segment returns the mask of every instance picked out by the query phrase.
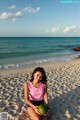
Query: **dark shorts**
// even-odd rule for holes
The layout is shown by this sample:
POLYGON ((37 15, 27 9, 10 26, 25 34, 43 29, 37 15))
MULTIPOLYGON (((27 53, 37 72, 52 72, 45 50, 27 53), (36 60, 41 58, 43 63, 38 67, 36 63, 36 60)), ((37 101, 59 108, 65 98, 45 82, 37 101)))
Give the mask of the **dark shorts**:
MULTIPOLYGON (((33 105, 38 106, 42 104, 44 104, 44 100, 38 101, 29 100, 31 101, 33 105)), ((43 115, 40 115, 41 119, 43 115)), ((28 107, 30 107, 29 104, 28 107)))
MULTIPOLYGON (((44 104, 44 100, 38 101, 29 100, 31 101, 33 105, 38 106, 41 104, 44 104)), ((30 107, 29 104, 28 107, 30 107)))

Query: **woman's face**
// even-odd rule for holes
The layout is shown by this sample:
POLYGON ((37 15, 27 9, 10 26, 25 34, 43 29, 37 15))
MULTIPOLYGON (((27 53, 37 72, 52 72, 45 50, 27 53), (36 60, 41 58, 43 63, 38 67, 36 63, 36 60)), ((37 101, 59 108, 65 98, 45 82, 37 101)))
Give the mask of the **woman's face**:
POLYGON ((41 81, 43 76, 41 72, 37 71, 34 75, 34 80, 38 80, 36 81, 39 82, 41 81))

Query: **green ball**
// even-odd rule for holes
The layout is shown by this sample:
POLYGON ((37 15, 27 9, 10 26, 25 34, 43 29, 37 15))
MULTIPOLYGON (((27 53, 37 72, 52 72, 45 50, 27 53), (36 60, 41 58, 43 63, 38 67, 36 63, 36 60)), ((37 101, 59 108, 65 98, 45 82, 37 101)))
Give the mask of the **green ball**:
POLYGON ((43 104, 42 104, 38 106, 39 113, 42 115, 46 114, 47 112, 47 107, 43 104))

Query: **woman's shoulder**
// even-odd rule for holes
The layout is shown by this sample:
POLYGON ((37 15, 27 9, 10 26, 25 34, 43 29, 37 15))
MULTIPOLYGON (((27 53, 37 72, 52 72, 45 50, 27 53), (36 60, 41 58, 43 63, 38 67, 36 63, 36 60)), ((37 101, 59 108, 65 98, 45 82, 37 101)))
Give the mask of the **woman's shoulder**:
POLYGON ((45 88, 46 87, 46 83, 41 83, 41 86, 45 88))
POLYGON ((31 83, 30 80, 28 80, 23 84, 27 84, 27 85, 31 83))
POLYGON ((47 84, 45 82, 44 84, 42 83, 45 89, 46 87, 47 89, 47 84))
POLYGON ((32 86, 32 82, 29 80, 27 80, 26 83, 26 84, 29 86, 27 87, 32 86))
POLYGON ((24 84, 25 89, 26 87, 29 88, 30 88, 31 84, 30 80, 27 80, 24 84))

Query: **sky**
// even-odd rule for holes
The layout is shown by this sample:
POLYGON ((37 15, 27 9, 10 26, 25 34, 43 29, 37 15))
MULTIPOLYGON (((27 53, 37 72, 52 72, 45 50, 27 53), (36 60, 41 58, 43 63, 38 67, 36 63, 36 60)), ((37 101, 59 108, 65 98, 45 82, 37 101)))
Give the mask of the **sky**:
POLYGON ((80 37, 80 0, 0 0, 0 37, 80 37))

